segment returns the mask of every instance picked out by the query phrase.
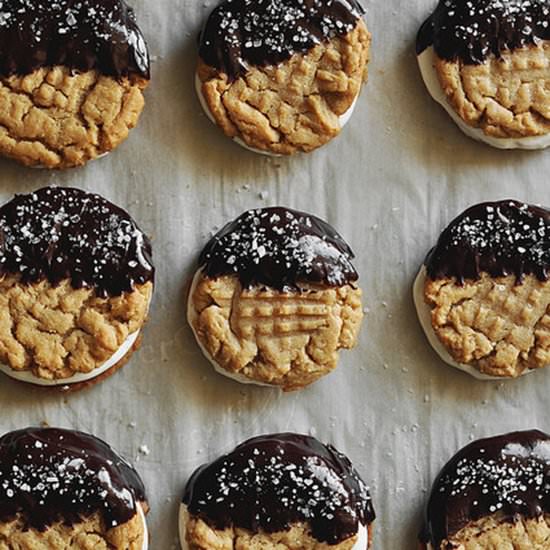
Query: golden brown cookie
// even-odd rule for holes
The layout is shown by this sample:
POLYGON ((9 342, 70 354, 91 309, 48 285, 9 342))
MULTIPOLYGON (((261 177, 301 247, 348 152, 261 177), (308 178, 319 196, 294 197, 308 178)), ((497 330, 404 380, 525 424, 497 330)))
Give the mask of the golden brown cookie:
POLYGON ((260 153, 288 155, 298 152, 309 152, 323 145, 338 135, 350 116, 367 75, 367 66, 371 37, 362 18, 364 11, 356 1, 311 0, 305 3, 294 0, 278 0, 268 3, 260 3, 249 0, 232 0, 223 3, 211 13, 202 33, 196 79, 197 93, 207 114, 227 135, 246 147, 260 153))
POLYGON ((417 42, 417 52, 422 75, 432 96, 445 107, 463 131, 472 137, 500 148, 542 148, 550 145, 550 29, 547 2, 540 0, 518 3, 501 2, 497 0, 474 0, 470 2, 441 0, 436 10, 420 29, 417 42))
POLYGON ((136 471, 104 442, 90 435, 69 430, 29 428, 7 434, 0 439, 0 549, 5 550, 30 550, 48 548, 59 550, 148 550, 148 534, 145 516, 148 510, 144 487, 136 471))
POLYGON ((339 349, 349 349, 355 346, 362 320, 361 290, 356 285, 358 276, 351 263, 354 254, 333 228, 318 218, 304 213, 279 207, 248 211, 222 229, 206 246, 199 261, 199 268, 193 280, 188 301, 188 320, 202 350, 218 371, 241 382, 275 386, 287 391, 301 389, 333 370, 337 366, 339 349))
POLYGON ((372 526, 375 516, 369 491, 347 458, 330 445, 324 445, 312 437, 289 433, 260 436, 246 441, 230 453, 198 469, 187 484, 180 512, 180 539, 182 550, 367 550, 371 548, 372 526))
POLYGON ((550 365, 550 284, 548 277, 550 262, 550 211, 515 201, 501 201, 473 206, 456 218, 445 230, 428 256, 415 284, 414 295, 420 321, 431 344, 445 361, 479 378, 514 378, 533 370, 550 365))
POLYGON ((434 484, 426 510, 425 526, 420 536, 422 547, 429 550, 497 550, 504 549, 525 550, 547 550, 550 546, 550 513, 548 493, 550 486, 550 437, 542 432, 533 430, 513 433, 476 441, 459 451, 443 468, 434 484))
POLYGON ((3 245, 0 251, 0 370, 13 378, 36 385, 78 389, 102 379, 122 366, 139 343, 140 332, 146 320, 152 295, 154 270, 151 263, 151 249, 149 241, 126 212, 100 197, 72 188, 45 188, 31 194, 18 196, 0 209, 0 234, 3 245))
POLYGON ((149 547, 146 542, 146 533, 141 514, 136 515, 126 523, 120 526, 109 529, 98 513, 91 517, 68 526, 61 522, 54 523, 44 531, 33 528, 29 529, 20 516, 9 522, 0 522, 0 550, 18 550, 22 548, 32 550, 40 550, 44 548, 54 548, 58 550, 87 550, 92 548, 96 550, 144 550, 149 547))
POLYGON ((0 63, 0 153, 27 165, 51 168, 64 168, 82 165, 114 149, 127 138, 129 132, 137 123, 144 106, 143 91, 149 83, 149 58, 145 41, 136 24, 134 14, 123 0, 93 0, 86 2, 36 0, 22 4, 17 0, 8 0, 2 3, 2 17, 0 21, 0 48, 3 53, 0 63))
POLYGON ((301 523, 292 524, 287 530, 273 533, 263 532, 254 532, 247 529, 235 528, 217 529, 208 525, 205 521, 195 517, 189 517, 186 529, 186 538, 182 545, 183 550, 313 550, 366 550, 372 546, 372 526, 368 526, 366 537, 357 535, 350 537, 342 542, 334 544, 320 542, 311 535, 311 530, 307 524, 301 523))
MULTIPOLYGON (((548 550, 550 546, 550 515, 546 514, 537 518, 525 519, 519 517, 511 521, 499 514, 495 514, 486 518, 472 522, 443 544, 441 548, 445 550, 449 548, 460 550, 491 550, 495 549, 534 550, 548 550)), ((433 546, 424 544, 422 548, 431 550, 433 546)))

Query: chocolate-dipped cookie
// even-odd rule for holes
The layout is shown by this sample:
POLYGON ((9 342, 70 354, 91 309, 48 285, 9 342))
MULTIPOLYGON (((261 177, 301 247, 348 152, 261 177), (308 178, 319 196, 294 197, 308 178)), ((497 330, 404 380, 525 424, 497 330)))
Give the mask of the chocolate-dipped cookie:
POLYGON ((478 204, 466 210, 450 223, 426 258, 414 285, 414 296, 420 321, 431 344, 445 361, 479 378, 513 378, 550 364, 550 283, 548 279, 550 263, 550 211, 544 208, 510 200, 478 204))
POLYGON ((330 547, 336 550, 366 550, 371 547, 371 529, 375 515, 368 489, 347 458, 330 445, 324 445, 313 437, 289 433, 258 436, 241 444, 231 452, 198 469, 187 483, 180 511, 180 542, 183 550, 212 550, 216 548, 250 550, 258 548, 273 550, 284 548, 291 550, 311 550, 330 547))
POLYGON ((141 330, 146 320, 153 289, 154 269, 152 265, 150 242, 128 213, 100 196, 73 188, 47 187, 30 194, 18 195, 0 208, 0 371, 15 379, 42 386, 53 386, 65 389, 78 389, 103 379, 121 367, 139 343, 141 330))
POLYGON ((508 149, 513 148, 538 149, 550 146, 550 9, 547 0, 527 0, 519 2, 508 0, 440 0, 434 12, 422 26, 417 37, 417 54, 422 76, 432 97, 444 107, 461 129, 469 136, 498 148, 508 149))
POLYGON ((85 433, 55 428, 28 428, 9 433, 0 438, 0 542, 5 550, 39 549, 43 548, 81 550, 108 548, 114 550, 148 550, 148 535, 145 517, 148 507, 143 484, 136 471, 103 441, 85 433))
POLYGON ((473 442, 458 452, 443 468, 434 484, 426 510, 425 526, 421 534, 421 545, 428 550, 448 550, 452 549, 471 550, 521 549, 547 549, 550 538, 550 437, 544 433, 534 430, 511 433, 473 442))
POLYGON ((339 234, 328 224, 315 216, 281 207, 273 207, 248 211, 226 225, 206 246, 200 255, 199 268, 193 280, 188 301, 188 321, 202 350, 218 371, 241 382, 275 386, 287 391, 302 388, 335 369, 339 350, 353 348, 356 343, 362 319, 361 292, 357 285, 358 275, 352 264, 353 253, 339 234))
POLYGON ((207 115, 227 135, 245 147, 260 153, 283 155, 312 151, 336 137, 350 117, 366 77, 370 43, 370 36, 363 19, 364 10, 356 0, 273 0, 262 2, 251 0, 224 0, 210 15, 201 33, 196 83, 197 94, 207 115))
POLYGON ((150 81, 149 56, 144 38, 136 24, 134 13, 124 0, 89 0, 78 2, 71 0, 3 0, 0 10, 0 106, 0 153, 27 165, 51 168, 63 168, 81 165, 111 151, 126 139, 130 129, 136 125, 144 105, 143 91, 150 81))

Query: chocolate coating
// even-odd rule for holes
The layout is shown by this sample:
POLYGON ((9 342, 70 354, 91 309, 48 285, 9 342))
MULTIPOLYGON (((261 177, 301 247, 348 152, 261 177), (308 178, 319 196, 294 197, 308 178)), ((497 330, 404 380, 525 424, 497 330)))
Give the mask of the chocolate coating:
POLYGON ((47 187, 30 194, 18 195, 0 208, 0 275, 17 275, 24 284, 47 280, 54 285, 68 278, 74 288, 93 287, 100 296, 116 296, 133 289, 135 285, 152 281, 154 277, 150 242, 132 219, 128 213, 101 197, 75 188, 47 187))
POLYGON ((462 449, 445 465, 434 484, 427 508, 425 529, 422 535, 424 542, 430 542, 435 549, 439 549, 442 542, 458 532, 470 523, 498 512, 504 521, 511 520, 518 515, 528 518, 536 518, 550 511, 550 435, 534 430, 512 433, 476 441, 462 449))
POLYGON ((137 76, 149 79, 150 74, 148 49, 144 38, 136 23, 133 10, 122 0, 5 0, 0 3, 0 76, 25 75, 43 67, 62 65, 78 71, 96 70, 102 74, 115 77, 137 76))
POLYGON ((360 4, 354 0, 226 0, 211 13, 201 34, 199 55, 206 64, 227 75, 230 80, 234 80, 248 72, 250 66, 275 65, 290 58, 293 54, 308 51, 320 43, 346 34, 355 28, 364 11, 360 4))
POLYGON ((417 37, 417 55, 432 45, 440 58, 452 61, 459 59, 467 64, 482 64, 491 54, 499 58, 503 51, 516 49, 536 43, 538 39, 550 40, 550 6, 547 0, 440 0, 437 8, 422 26, 417 37))
POLYGON ((288 529, 293 523, 306 522, 311 528, 312 535, 319 541, 334 544, 341 542, 357 534, 360 523, 366 527, 374 520, 375 515, 367 488, 347 458, 330 445, 324 445, 312 437, 289 433, 258 436, 243 443, 230 453, 198 469, 187 483, 183 501, 190 512, 218 530, 233 526, 256 532, 262 531, 271 533, 288 529))
POLYGON ((482 203, 471 207, 457 217, 442 233, 437 244, 429 253, 425 262, 428 274, 431 279, 438 279, 455 277, 461 285, 466 279, 478 280, 484 271, 494 277, 515 275, 519 283, 525 275, 530 274, 545 282, 548 278, 550 263, 550 213, 547 209, 511 200, 482 203))
POLYGON ((352 251, 339 234, 328 224, 315 216, 281 207, 273 207, 247 211, 224 227, 206 246, 202 252, 199 261, 205 275, 211 278, 226 275, 237 275, 243 286, 264 285, 281 290, 298 288, 303 283, 326 285, 332 287, 342 286, 356 281, 358 276, 351 262, 354 256, 352 251))
POLYGON ((57 521, 70 526, 99 512, 109 528, 126 523, 136 515, 138 503, 146 501, 144 486, 136 471, 104 442, 85 433, 53 428, 29 428, 9 433, 0 438, 0 522, 13 520, 18 513, 27 527, 43 530, 57 521))

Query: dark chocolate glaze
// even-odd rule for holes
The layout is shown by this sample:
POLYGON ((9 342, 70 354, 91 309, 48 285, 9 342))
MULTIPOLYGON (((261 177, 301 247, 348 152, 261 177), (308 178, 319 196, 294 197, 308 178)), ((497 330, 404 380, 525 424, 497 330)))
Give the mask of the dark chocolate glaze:
POLYGON ((440 0, 434 12, 421 27, 417 37, 417 55, 432 45, 440 58, 452 61, 459 59, 467 64, 481 64, 491 55, 499 57, 504 50, 511 50, 534 44, 540 39, 550 39, 550 4, 548 0, 440 0))
POLYGON ((550 211, 544 208, 510 200, 482 203, 471 207, 454 219, 441 235, 436 246, 430 251, 425 262, 430 279, 453 277, 461 284, 467 279, 478 280, 484 271, 494 277, 515 275, 519 283, 526 274, 535 275, 539 280, 544 281, 548 279, 550 263, 550 211))
POLYGON ((0 275, 17 275, 24 284, 47 280, 54 285, 68 278, 74 288, 91 287, 101 296, 116 296, 133 289, 135 285, 152 281, 154 277, 150 242, 132 219, 128 213, 101 197, 75 188, 47 187, 30 194, 18 195, 0 208, 0 275))
POLYGON ((498 513, 505 520, 512 520, 518 515, 528 518, 536 518, 550 511, 550 436, 539 431, 534 430, 512 433, 476 441, 462 449, 445 465, 434 484, 427 508, 425 528, 421 536, 424 542, 429 542, 437 550, 443 542, 473 521, 498 513))
POLYGON ((97 513, 101 514, 106 526, 110 528, 126 523, 137 514, 137 503, 146 502, 144 486, 136 471, 104 442, 85 433, 53 428, 29 428, 9 433, 0 438, 0 522, 13 520, 18 513, 27 527, 43 530, 56 522, 72 525, 97 513))
POLYGON ((258 436, 243 443, 230 453, 198 469, 187 483, 183 501, 192 515, 199 517, 214 528, 221 529, 233 526, 256 532, 262 531, 271 533, 288 529, 290 525, 300 522, 308 523, 314 537, 321 542, 336 544, 356 535, 360 523, 366 527, 374 520, 375 515, 368 490, 349 460, 330 445, 324 445, 313 437, 289 433, 258 436))
POLYGON ((231 81, 247 73, 251 66, 275 65, 290 58, 294 54, 308 51, 320 43, 345 34, 353 30, 364 13, 363 9, 357 0, 226 0, 211 13, 201 34, 199 55, 206 64, 227 75, 231 81))
POLYGON ((199 261, 205 275, 212 278, 225 275, 237 275, 243 286, 264 285, 281 290, 299 289, 300 283, 318 284, 336 287, 357 281, 358 276, 351 262, 354 256, 352 251, 339 234, 328 224, 315 216, 281 207, 271 207, 246 212, 225 226, 206 246, 202 252, 199 261))
POLYGON ((133 10, 122 0, 3 0, 0 4, 0 76, 22 75, 30 73, 39 68, 60 65, 79 71, 96 70, 102 74, 118 78, 130 76, 149 78, 150 74, 148 49, 143 36, 136 23, 133 10))

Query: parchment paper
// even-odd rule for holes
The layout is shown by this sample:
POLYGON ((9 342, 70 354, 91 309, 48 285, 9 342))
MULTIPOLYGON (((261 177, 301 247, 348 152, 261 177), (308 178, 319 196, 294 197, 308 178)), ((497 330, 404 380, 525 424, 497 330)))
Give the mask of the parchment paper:
POLYGON ((184 485, 192 469, 249 436, 279 430, 307 431, 347 452, 371 487, 377 514, 375 546, 378 550, 414 549, 427 489, 446 458, 471 439, 514 429, 537 427, 550 431, 546 400, 550 392, 550 369, 507 383, 480 382, 443 364, 428 345, 416 319, 410 289, 422 259, 445 224, 468 205, 485 199, 516 198, 549 205, 550 152, 501 152, 465 138, 441 109, 429 98, 420 79, 414 56, 414 35, 436 0, 370 0, 366 19, 374 37, 369 81, 352 119, 340 137, 318 152, 290 159, 269 159, 250 153, 227 140, 201 113, 193 91, 192 76, 196 60, 195 39, 203 19, 215 4, 214 0, 131 0, 154 56, 153 81, 147 93, 147 106, 139 126, 118 151, 81 169, 57 173, 22 168, 9 161, 0 161, 1 201, 47 184, 73 185, 100 193, 129 210, 153 238, 157 270, 156 292, 142 348, 120 373, 89 391, 67 396, 31 389, 3 377, 0 381, 0 432, 46 421, 53 425, 85 430, 105 439, 134 462, 147 484, 152 510, 149 519, 153 550, 168 550, 177 546, 177 509, 184 485), (328 220, 344 235, 355 250, 368 313, 358 348, 342 355, 339 369, 305 391, 283 395, 270 389, 240 385, 214 373, 197 348, 184 317, 185 290, 199 252, 213 230, 248 208, 278 204, 307 210, 328 220))

